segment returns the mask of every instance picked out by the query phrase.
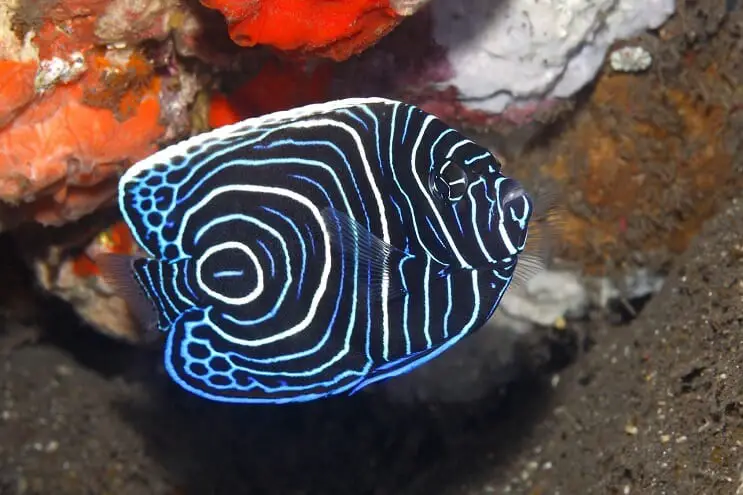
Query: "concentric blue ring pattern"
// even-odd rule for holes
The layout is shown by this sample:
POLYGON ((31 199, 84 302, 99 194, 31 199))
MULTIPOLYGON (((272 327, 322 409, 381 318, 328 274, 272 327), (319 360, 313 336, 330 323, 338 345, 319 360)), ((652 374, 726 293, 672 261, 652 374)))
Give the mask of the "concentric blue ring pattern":
POLYGON ((134 276, 157 310, 159 329, 167 333, 165 364, 170 376, 186 390, 208 399, 227 402, 274 403, 306 401, 336 394, 350 394, 369 384, 407 372, 440 354, 479 327, 491 316, 512 279, 518 256, 524 246, 533 203, 517 182, 502 175, 497 158, 438 119, 411 105, 380 98, 363 98, 318 104, 248 120, 205 133, 167 148, 134 165, 120 180, 120 208, 137 241, 152 257, 133 261, 134 276))

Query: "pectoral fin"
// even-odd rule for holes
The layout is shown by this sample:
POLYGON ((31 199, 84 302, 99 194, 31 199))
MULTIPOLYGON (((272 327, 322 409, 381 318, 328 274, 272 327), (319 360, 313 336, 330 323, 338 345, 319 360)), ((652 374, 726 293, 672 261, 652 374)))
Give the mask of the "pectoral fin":
POLYGON ((415 257, 385 242, 376 236, 361 224, 348 215, 334 208, 325 208, 322 212, 322 216, 329 231, 332 249, 342 256, 352 266, 357 265, 359 269, 358 274, 360 284, 369 286, 372 299, 378 300, 386 290, 390 299, 404 296, 408 291, 400 271, 400 264, 415 257))

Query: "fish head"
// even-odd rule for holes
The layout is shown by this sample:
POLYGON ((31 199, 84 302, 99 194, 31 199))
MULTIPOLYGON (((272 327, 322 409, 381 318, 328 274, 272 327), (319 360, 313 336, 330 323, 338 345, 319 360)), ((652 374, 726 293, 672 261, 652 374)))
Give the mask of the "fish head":
POLYGON ((512 266, 518 255, 523 252, 526 246, 529 222, 534 211, 533 200, 520 182, 501 173, 501 163, 496 156, 476 144, 470 142, 462 146, 451 156, 441 160, 441 165, 433 168, 429 174, 429 189, 439 205, 439 214, 448 232, 452 233, 452 249, 457 251, 455 258, 461 266, 483 268, 494 265, 512 266))

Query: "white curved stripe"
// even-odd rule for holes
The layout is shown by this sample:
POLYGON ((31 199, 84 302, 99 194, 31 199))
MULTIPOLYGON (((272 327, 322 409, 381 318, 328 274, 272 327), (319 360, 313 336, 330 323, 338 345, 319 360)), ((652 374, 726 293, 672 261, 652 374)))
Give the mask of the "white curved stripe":
POLYGON ((518 251, 513 244, 506 229, 504 221, 504 213, 501 204, 501 194, 500 187, 502 182, 507 179, 504 177, 499 177, 495 182, 496 192, 497 190, 496 199, 496 205, 498 210, 499 224, 498 229, 503 242, 510 255, 516 255, 518 251))
POLYGON ((465 145, 470 144, 475 144, 471 141, 466 139, 458 142, 458 143, 451 147, 449 151, 446 156, 446 159, 450 159, 453 155, 454 152, 459 148, 465 145))
MULTIPOLYGON (((435 217, 453 253, 462 267, 467 268, 471 268, 458 249, 448 230, 442 218, 439 213, 439 209, 434 205, 432 196, 424 186, 417 171, 413 170, 413 175, 417 183, 420 190, 427 201, 431 211, 435 217)), ((436 117, 428 115, 420 129, 411 153, 413 163, 416 162, 418 150, 420 146, 425 130, 436 117)))
POLYGON ((229 241, 211 246, 196 260, 196 279, 200 289, 210 296, 226 304, 233 305, 239 305, 248 304, 257 298, 262 294, 264 287, 264 278, 263 269, 258 258, 252 250, 240 242, 234 241, 229 241), (235 298, 226 296, 210 288, 202 279, 202 265, 211 256, 219 252, 228 249, 235 249, 240 251, 247 255, 256 267, 256 275, 257 279, 256 286, 253 290, 244 296, 235 298))
MULTIPOLYGON (((179 288, 177 283, 173 283, 173 287, 174 291, 179 299, 183 302, 190 306, 194 306, 195 305, 194 301, 184 295, 179 288)), ((181 276, 179 267, 177 263, 173 263, 172 265, 174 269, 174 274, 173 279, 176 280, 181 276)), ((184 279, 188 276, 184 269, 182 276, 184 279)))
POLYGON ((229 192, 250 192, 272 194, 288 198, 300 203, 310 211, 321 229, 325 256, 323 268, 318 287, 312 298, 308 312, 302 320, 294 326, 271 336, 259 339, 240 339, 220 330, 214 330, 224 339, 232 343, 243 346, 256 347, 276 342, 300 333, 310 325, 316 313, 321 300, 326 291, 330 274, 332 262, 330 254, 330 236, 319 210, 312 202, 305 197, 293 191, 283 188, 255 185, 236 184, 214 188, 197 203, 184 213, 179 230, 177 242, 181 242, 191 216, 202 208, 213 199, 221 194, 229 192))
MULTIPOLYGON (((366 178, 375 200, 377 209, 376 211, 381 225, 382 233, 382 239, 386 244, 390 244, 390 236, 386 210, 378 185, 367 156, 362 139, 356 129, 344 123, 329 119, 316 119, 308 121, 301 121, 287 125, 285 128, 311 128, 325 126, 335 127, 344 130, 351 136, 355 143, 365 172, 366 178)), ((381 291, 382 325, 383 333, 389 340, 389 310, 388 306, 389 296, 389 288, 390 282, 388 277, 383 277, 381 283, 381 291)))

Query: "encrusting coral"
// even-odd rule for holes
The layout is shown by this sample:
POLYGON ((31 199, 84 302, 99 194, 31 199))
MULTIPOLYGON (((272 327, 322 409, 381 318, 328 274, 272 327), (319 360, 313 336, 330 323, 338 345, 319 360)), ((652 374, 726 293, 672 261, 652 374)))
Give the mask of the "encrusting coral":
POLYGON ((10 0, 0 5, 0 232, 25 221, 32 220, 45 225, 59 225, 79 219, 114 198, 116 175, 126 167, 153 152, 161 140, 176 133, 170 126, 184 132, 182 119, 161 103, 182 99, 176 107, 181 108, 194 98, 195 90, 182 73, 157 74, 154 66, 135 42, 151 39, 164 39, 171 30, 170 22, 180 11, 176 0, 98 1, 66 0, 60 2, 20 0, 10 0))
POLYGON ((202 5, 221 11, 228 22, 230 36, 238 44, 244 46, 268 45, 285 52, 330 58, 339 62, 367 49, 424 4, 427 0, 262 0, 255 1, 237 0, 201 0, 202 5))

